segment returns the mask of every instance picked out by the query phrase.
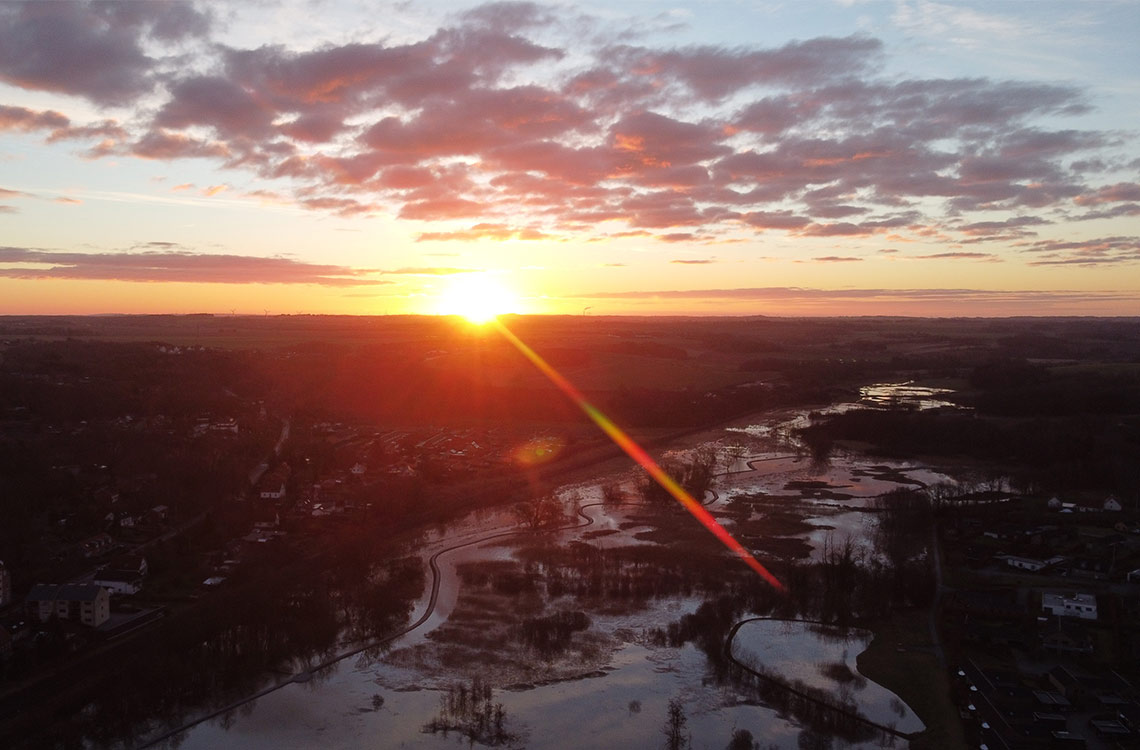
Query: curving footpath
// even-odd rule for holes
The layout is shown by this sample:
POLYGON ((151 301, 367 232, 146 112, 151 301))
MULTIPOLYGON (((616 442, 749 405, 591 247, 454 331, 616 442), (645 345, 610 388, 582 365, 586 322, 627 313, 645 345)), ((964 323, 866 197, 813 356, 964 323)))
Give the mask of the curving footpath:
POLYGON ((293 683, 304 683, 310 681, 313 675, 341 661, 371 649, 388 644, 413 632, 425 624, 433 614, 437 604, 442 581, 442 572, 437 561, 441 556, 459 549, 481 544, 497 539, 529 533, 549 533, 584 528, 594 523, 594 519, 584 512, 587 508, 602 506, 602 501, 579 506, 577 513, 584 522, 545 529, 520 529, 492 534, 441 549, 432 554, 428 561, 432 576, 432 585, 426 609, 417 620, 397 632, 375 639, 329 658, 307 670, 292 674, 257 692, 197 718, 138 745, 140 749, 153 747, 200 724, 227 713, 279 690, 293 683))

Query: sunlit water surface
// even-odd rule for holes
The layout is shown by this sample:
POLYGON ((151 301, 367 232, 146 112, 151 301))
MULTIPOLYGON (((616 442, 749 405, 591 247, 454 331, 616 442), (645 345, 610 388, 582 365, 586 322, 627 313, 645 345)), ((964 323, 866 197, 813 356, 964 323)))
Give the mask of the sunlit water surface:
MULTIPOLYGON (((553 683, 510 687, 495 684, 495 701, 503 703, 517 748, 648 747, 660 745, 668 701, 679 698, 684 704, 694 748, 724 748, 734 728, 748 729, 766 747, 795 748, 802 729, 795 721, 711 681, 705 656, 690 645, 679 648, 649 645, 638 633, 675 621, 700 603, 697 599, 667 598, 651 603, 648 608, 620 617, 591 614, 592 628, 615 634, 619 643, 604 669, 553 683)), ((409 667, 403 663, 349 658, 306 684, 291 684, 222 718, 200 724, 166 744, 186 750, 229 748, 445 748, 467 743, 454 733, 449 737, 423 732, 423 727, 438 711, 445 686, 470 676, 409 667)), ((897 487, 917 487, 951 478, 929 468, 910 463, 887 462, 840 454, 821 464, 795 453, 794 428, 806 426, 813 417, 807 412, 785 412, 760 423, 730 429, 709 446, 722 451, 740 438, 761 441, 770 448, 727 460, 710 505, 714 511, 737 495, 787 497, 815 511, 804 518, 814 529, 801 535, 818 561, 827 545, 850 538, 858 553, 872 554, 873 519, 860 510, 874 497, 897 487), (808 490, 789 490, 789 483, 810 483, 808 490)), ((872 639, 867 631, 822 634, 802 622, 753 621, 741 626, 733 653, 746 654, 789 679, 834 690, 838 685, 821 671, 821 665, 841 663, 855 673, 855 658, 872 639)), ((422 627, 393 644, 395 652, 420 644, 453 613, 461 589, 456 569, 459 563, 510 559, 513 549, 498 540, 445 553, 439 560, 443 580, 435 612, 422 627)), ((861 677, 844 688, 867 717, 907 732, 922 729, 921 721, 893 693, 861 677)), ((420 552, 425 562, 437 550, 511 529, 510 514, 495 512, 471 516, 450 527, 431 531, 420 552)), ((645 528, 624 524, 627 512, 594 506, 585 511, 594 521, 593 525, 559 534, 561 543, 583 538, 600 547, 640 544, 632 535, 645 528)), ((628 474, 561 488, 560 497, 578 496, 583 506, 600 501, 603 482, 633 482, 628 474)), ((864 399, 899 399, 899 385, 883 385, 864 392, 864 399)), ((929 403, 939 394, 911 390, 906 393, 929 403)), ((428 607, 426 593, 413 611, 413 620, 428 607)), ((827 408, 827 414, 855 408, 847 404, 827 408)), ((849 747, 837 739, 833 747, 849 747)))

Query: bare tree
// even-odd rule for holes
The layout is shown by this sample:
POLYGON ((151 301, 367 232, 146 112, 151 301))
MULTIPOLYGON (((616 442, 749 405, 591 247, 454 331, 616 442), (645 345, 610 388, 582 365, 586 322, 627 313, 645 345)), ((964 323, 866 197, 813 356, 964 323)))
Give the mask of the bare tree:
POLYGON ((602 488, 603 502, 608 506, 618 505, 622 503, 626 500, 626 493, 623 487, 619 484, 615 482, 605 484, 602 488))
POLYGON ((677 699, 669 700, 666 723, 662 730, 666 737, 665 746, 667 750, 684 750, 691 747, 691 735, 685 732, 687 721, 681 701, 677 699))
POLYGON ((513 509, 514 514, 522 525, 532 528, 536 528, 557 525, 564 521, 566 516, 562 503, 554 496, 549 494, 533 497, 515 505, 513 509))

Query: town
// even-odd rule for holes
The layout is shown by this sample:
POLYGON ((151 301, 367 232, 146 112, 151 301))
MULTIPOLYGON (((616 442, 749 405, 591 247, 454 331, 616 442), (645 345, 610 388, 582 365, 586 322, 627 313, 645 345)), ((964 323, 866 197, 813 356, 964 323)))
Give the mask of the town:
MULTIPOLYGON (((324 655, 379 642, 406 628, 430 586, 420 550, 432 533, 466 514, 519 507, 517 529, 546 523, 525 513, 527 498, 625 466, 616 448, 488 333, 443 320, 169 319, 7 320, 0 329, 0 457, 5 523, 0 526, 0 739, 64 748, 77 741, 110 744, 178 727, 260 690, 278 669, 309 681, 324 655)), ((657 452, 756 413, 803 409, 812 416, 788 435, 791 457, 816 467, 859 453, 894 460, 933 455, 951 481, 920 481, 883 465, 855 471, 903 486, 860 507, 830 481, 787 482, 803 500, 873 517, 881 563, 830 540, 818 557, 777 525, 757 525, 747 542, 789 586, 783 603, 760 590, 732 604, 734 613, 795 609, 806 619, 871 628, 878 636, 859 668, 903 698, 927 728, 909 739, 913 747, 1128 747, 1140 744, 1140 481, 1139 327, 1133 322, 1054 321, 1043 336, 1026 337, 1027 322, 719 320, 680 324, 635 319, 527 321, 526 334, 657 452), (861 569, 845 593, 806 582, 846 566, 861 569), (863 393, 863 409, 826 411, 863 393), (937 382, 937 387, 865 387, 883 383, 937 382)), ((689 571, 736 591, 751 587, 714 548, 689 571)), ((752 494, 727 501, 732 528, 749 529, 746 512, 780 500, 752 494)), ((729 477, 753 449, 727 443, 707 456, 729 477)), ((660 525, 653 539, 688 539, 673 518, 627 520, 660 525)), ((552 615, 526 626, 589 628, 589 617, 552 615)), ((707 624, 711 664, 732 621, 707 624)), ((699 495, 719 488, 707 475, 699 495)), ((662 629, 654 643, 677 638, 662 629)))

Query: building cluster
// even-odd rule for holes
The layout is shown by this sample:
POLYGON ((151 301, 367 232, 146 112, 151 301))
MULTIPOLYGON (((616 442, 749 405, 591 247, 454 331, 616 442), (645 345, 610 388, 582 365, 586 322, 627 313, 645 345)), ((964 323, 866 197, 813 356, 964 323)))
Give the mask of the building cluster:
POLYGON ((1131 682, 1109 667, 1089 668, 1060 665, 1034 672, 1016 671, 969 659, 958 671, 954 690, 962 706, 963 719, 978 732, 979 746, 992 750, 1008 750, 1036 748, 1134 747, 1140 722, 1140 697, 1131 682))
POLYGON ((963 667, 957 672, 956 697, 968 730, 976 733, 978 745, 993 749, 1073 747, 1108 748, 1140 746, 1140 689, 1125 674, 1140 661, 1140 532, 1135 518, 1115 496, 1099 501, 1066 503, 1056 498, 1025 501, 949 515, 943 526, 944 547, 957 580, 941 601, 943 632, 949 652, 959 654, 963 667))

